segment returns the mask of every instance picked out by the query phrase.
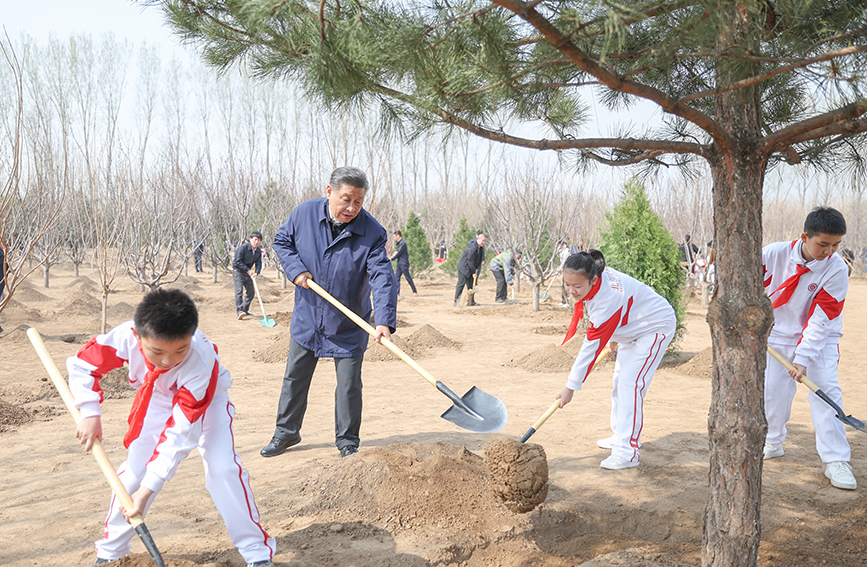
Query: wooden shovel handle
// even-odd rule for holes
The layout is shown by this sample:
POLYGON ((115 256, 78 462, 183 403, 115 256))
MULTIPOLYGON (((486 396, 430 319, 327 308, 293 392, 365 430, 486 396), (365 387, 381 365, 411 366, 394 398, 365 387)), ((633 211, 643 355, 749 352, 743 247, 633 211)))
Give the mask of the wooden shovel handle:
MULTIPOLYGON (((769 345, 767 347, 767 352, 789 371, 795 370, 794 365, 787 359, 769 345)), ((800 377, 800 381, 815 393, 820 389, 804 375, 800 377)))
MULTIPOLYGON (((315 282, 311 279, 307 279, 307 284, 311 289, 337 308, 345 315, 373 337, 376 337, 377 333, 374 328, 355 313, 340 302, 315 282)), ((382 336, 381 343, 385 346, 434 386, 437 387, 437 380, 420 366, 389 339, 382 336)))
POLYGON ((263 318, 267 319, 267 315, 259 292, 256 280, 256 278, 251 277, 252 281, 253 281, 255 293, 263 313, 263 318))
MULTIPOLYGON (((62 375, 47 349, 40 335, 36 329, 31 327, 27 331, 27 335, 33 345, 69 412, 77 425, 81 419, 79 410, 75 407, 75 402, 66 380, 62 375)), ((132 499, 111 464, 99 440, 94 440, 91 452, 94 456, 107 481, 125 509, 130 510, 134 507, 132 499)), ((129 523, 135 527, 144 522, 139 514, 129 519, 129 523)))

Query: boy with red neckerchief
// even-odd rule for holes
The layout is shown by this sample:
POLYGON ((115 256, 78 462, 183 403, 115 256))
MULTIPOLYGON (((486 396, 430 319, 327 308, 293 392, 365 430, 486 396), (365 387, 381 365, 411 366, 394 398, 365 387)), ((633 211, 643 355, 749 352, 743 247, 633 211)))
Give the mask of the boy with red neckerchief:
POLYGON ((103 394, 99 381, 109 371, 129 364, 129 384, 137 390, 128 420, 129 428, 122 442, 128 450, 127 458, 118 469, 118 476, 132 497, 134 510, 123 510, 114 494, 111 500, 103 539, 96 542, 97 558, 94 565, 103 565, 119 559, 129 553, 135 529, 125 520, 138 514, 145 515, 156 495, 174 474, 180 462, 197 446, 203 458, 207 488, 223 519, 233 543, 249 567, 271 567, 276 541, 261 527, 248 476, 235 450, 232 426, 235 411, 227 392, 231 384, 230 374, 221 364, 216 348, 198 328, 198 314, 194 302, 183 291, 157 289, 147 294, 137 308, 134 319, 90 340, 76 355, 67 360, 69 384, 82 418, 76 429, 76 436, 89 451, 95 440, 102 440, 101 409, 103 394))
MULTIPOLYGON (((764 402, 768 429, 763 452, 764 459, 773 459, 785 455, 782 445, 787 433, 786 424, 790 417, 792 403, 800 377, 806 375, 837 404, 842 407, 842 392, 838 383, 839 339, 842 335, 841 314, 848 287, 848 269, 846 263, 836 252, 846 232, 845 218, 836 209, 818 206, 806 218, 803 233, 798 240, 771 244, 762 249, 765 290, 773 304, 775 321, 767 343, 794 364, 795 370, 790 373, 769 354, 766 361, 764 402)), ((851 455, 844 424, 835 418, 836 411, 811 392, 809 398, 817 451, 826 467, 825 475, 836 488, 856 490, 857 484, 849 462, 851 455)))

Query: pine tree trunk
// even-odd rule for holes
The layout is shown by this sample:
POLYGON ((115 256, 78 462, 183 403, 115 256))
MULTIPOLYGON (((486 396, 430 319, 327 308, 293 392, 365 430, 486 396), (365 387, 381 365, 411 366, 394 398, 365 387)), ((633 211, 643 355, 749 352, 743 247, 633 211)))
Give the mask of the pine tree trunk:
MULTIPOLYGON (((767 337, 773 322, 773 308, 764 293, 761 256, 762 238, 762 194, 767 158, 760 150, 761 129, 758 90, 748 87, 716 97, 715 119, 729 135, 716 138, 710 164, 714 183, 713 192, 717 277, 715 294, 707 310, 713 345, 712 395, 708 421, 710 452, 708 497, 704 520, 702 566, 707 567, 756 567, 761 533, 762 450, 767 429, 763 400, 767 337)), ((718 47, 722 52, 734 45, 744 49, 760 40, 746 10, 733 10, 725 14, 731 19, 719 35, 718 47)), ((731 84, 758 71, 757 65, 734 65, 722 60, 717 67, 717 85, 731 84)))

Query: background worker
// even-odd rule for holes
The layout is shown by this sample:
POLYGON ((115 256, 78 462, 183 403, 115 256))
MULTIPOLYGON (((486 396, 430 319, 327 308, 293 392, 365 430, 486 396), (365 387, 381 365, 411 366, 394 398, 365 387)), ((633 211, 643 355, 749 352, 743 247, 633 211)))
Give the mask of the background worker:
POLYGON ((507 285, 512 287, 513 283, 512 277, 516 272, 517 260, 522 259, 522 254, 521 250, 515 250, 514 255, 510 249, 495 256, 490 265, 491 270, 497 283, 495 303, 505 303, 508 297, 508 290, 507 285))
MULTIPOLYGON (((458 274, 458 280, 456 288, 454 303, 454 307, 458 307, 458 301, 465 287, 471 291, 474 287, 473 277, 479 272, 484 261, 485 247, 487 240, 486 234, 480 231, 475 238, 469 242, 457 264, 458 274)), ((473 300, 471 305, 475 306, 479 304, 473 300)))
POLYGON ((233 262, 233 278, 237 319, 242 319, 249 314, 248 310, 254 296, 255 290, 252 278, 257 277, 262 268, 261 252, 259 248, 263 237, 259 231, 252 231, 249 236, 249 242, 242 243, 236 250, 233 262))
POLYGON ((417 290, 409 271, 409 259, 408 248, 400 230, 395 230, 393 234, 395 241, 395 253, 388 259, 392 262, 396 262, 395 269, 396 291, 398 298, 400 293, 400 281, 401 275, 405 277, 411 288, 414 296, 417 296, 417 290))

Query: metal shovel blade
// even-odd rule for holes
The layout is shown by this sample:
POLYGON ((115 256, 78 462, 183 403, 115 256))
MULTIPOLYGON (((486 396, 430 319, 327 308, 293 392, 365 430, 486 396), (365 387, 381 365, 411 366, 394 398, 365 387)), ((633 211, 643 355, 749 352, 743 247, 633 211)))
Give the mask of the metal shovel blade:
POLYGON ((274 327, 276 325, 276 321, 272 318, 267 317, 265 318, 259 319, 260 323, 264 326, 270 328, 270 327, 274 327))
POLYGON ((814 392, 817 396, 828 404, 837 412, 835 417, 843 423, 863 432, 867 434, 867 428, 862 421, 850 415, 847 416, 843 411, 841 407, 833 401, 831 399, 823 390, 817 388, 814 392))
POLYGON ((496 397, 481 390, 474 386, 463 396, 459 398, 453 392, 440 382, 437 382, 437 388, 453 401, 454 405, 444 412, 441 417, 466 430, 481 433, 486 433, 498 431, 506 425, 508 417, 508 412, 504 403, 496 397))

